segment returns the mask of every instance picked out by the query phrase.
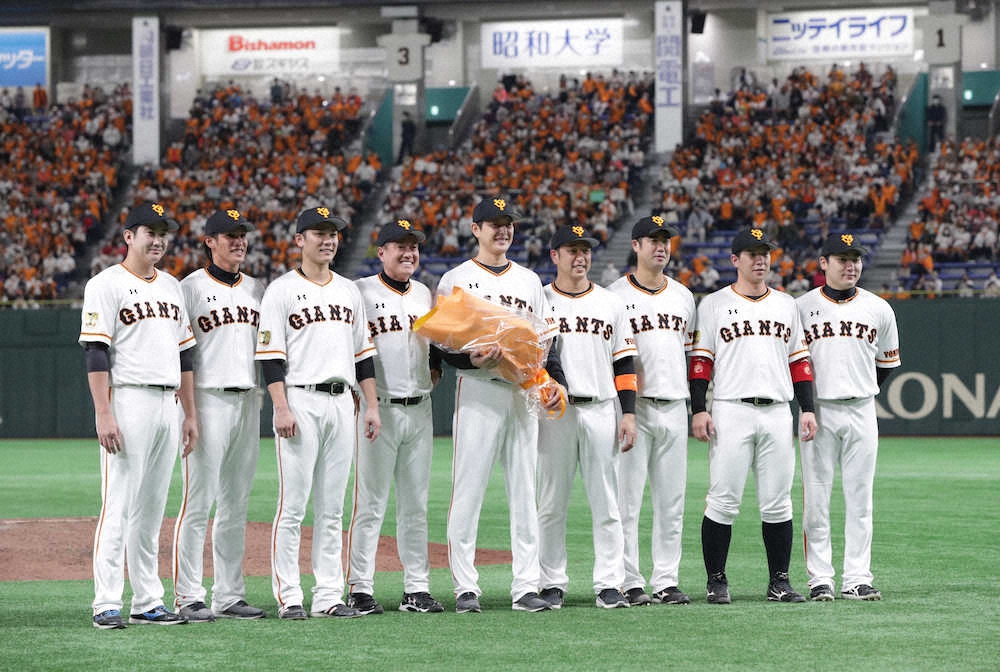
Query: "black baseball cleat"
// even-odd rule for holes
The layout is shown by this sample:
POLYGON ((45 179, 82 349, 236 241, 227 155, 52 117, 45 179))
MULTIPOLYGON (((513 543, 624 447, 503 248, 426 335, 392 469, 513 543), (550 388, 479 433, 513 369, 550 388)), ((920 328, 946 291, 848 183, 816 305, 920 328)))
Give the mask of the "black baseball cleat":
POLYGON ((561 609, 564 602, 564 592, 562 589, 555 587, 551 587, 541 590, 540 597, 548 603, 551 609, 561 609))
POLYGON ((689 604, 691 600, 688 595, 684 593, 676 586, 670 586, 654 593, 652 596, 652 602, 659 604, 689 604))
POLYGON ((729 591, 727 578, 724 572, 720 572, 709 576, 707 584, 707 602, 710 604, 731 604, 731 599, 729 591))
POLYGON ((768 600, 772 601, 790 603, 801 603, 806 601, 805 597, 800 594, 793 589, 790 584, 787 572, 776 572, 769 584, 766 595, 768 600))
POLYGON ((253 620, 265 618, 266 614, 264 610, 250 605, 244 600, 240 600, 225 609, 217 613, 217 616, 224 618, 230 618, 244 620, 253 620))
POLYGON ((358 592, 359 593, 350 593, 347 605, 359 611, 362 615, 383 614, 385 609, 374 599, 372 595, 358 592))
POLYGON ((418 592, 414 593, 404 593, 399 607, 399 611, 421 613, 439 613, 444 611, 443 605, 431 596, 430 592, 418 592))
POLYGON ((841 596, 845 599, 863 601, 880 601, 882 596, 881 592, 870 585, 866 584, 861 584, 849 589, 841 591, 841 596))
POLYGON ((290 605, 280 608, 278 614, 278 618, 284 620, 307 620, 309 616, 302 605, 290 605))
POLYGON ((469 591, 459 595, 456 601, 456 613, 481 613, 481 607, 477 595, 473 592, 469 591))
POLYGON ((642 606, 649 605, 652 601, 649 595, 640 587, 636 587, 625 592, 625 596, 628 601, 630 606, 642 606))
POLYGON ((529 592, 522 596, 517 600, 512 603, 512 609, 516 611, 522 611, 534 613, 552 609, 550 604, 539 596, 537 592, 529 592))
POLYGON ((596 599, 596 606, 605 609, 625 608, 629 607, 629 603, 623 594, 617 588, 607 588, 600 591, 596 599))
POLYGON ((181 625, 187 623, 187 619, 182 616, 166 610, 165 606, 160 605, 148 611, 136 614, 131 614, 129 620, 130 624, 144 625, 148 624, 163 625, 181 625))
POLYGON ((827 584, 821 584, 811 588, 809 599, 812 601, 824 602, 829 601, 834 601, 835 597, 832 587, 827 584))
POLYGON ((127 626, 121 614, 120 610, 116 609, 106 610, 93 616, 93 627, 100 629, 125 629, 127 626))

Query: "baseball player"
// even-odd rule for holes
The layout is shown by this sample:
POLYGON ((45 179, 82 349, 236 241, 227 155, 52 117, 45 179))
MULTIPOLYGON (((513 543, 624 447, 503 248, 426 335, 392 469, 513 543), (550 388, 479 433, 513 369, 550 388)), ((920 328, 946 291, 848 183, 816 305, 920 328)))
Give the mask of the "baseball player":
POLYGON ((165 254, 168 231, 177 229, 160 203, 146 203, 130 210, 122 233, 127 249, 126 260, 99 273, 86 284, 79 341, 86 351, 89 386, 94 405, 101 456, 102 508, 95 535, 93 558, 95 593, 92 625, 103 630, 127 627, 121 613, 125 571, 125 559, 133 592, 129 623, 167 625, 186 623, 183 617, 166 610, 163 603, 164 588, 158 576, 158 540, 179 438, 188 452, 199 438, 194 399, 191 349, 195 343, 180 285, 175 278, 154 268, 165 254), (183 406, 183 423, 178 414, 177 397, 183 406))
MULTIPOLYGON (((513 581, 511 585, 512 609, 537 613, 551 608, 539 595, 538 521, 536 504, 537 420, 530 410, 527 397, 491 371, 501 356, 499 347, 485 348, 461 358, 449 356, 445 359, 459 368, 457 384, 453 430, 454 447, 451 504, 448 517, 449 560, 453 578, 457 613, 480 612, 478 576, 474 563, 479 516, 493 464, 499 460, 503 466, 510 513, 513 581)), ((443 274, 437 293, 447 295, 456 287, 496 304, 544 317, 547 313, 545 295, 538 276, 505 256, 513 241, 515 213, 503 196, 487 197, 473 209, 472 232, 479 245, 476 257, 443 274)), ((546 369, 557 382, 565 383, 557 358, 551 351, 546 369)), ((560 401, 555 394, 549 404, 554 409, 560 401)))
POLYGON ((709 456, 710 482, 702 528, 703 557, 708 575, 707 602, 722 605, 731 602, 725 570, 733 522, 738 514, 748 473, 754 471, 770 580, 766 595, 769 601, 803 602, 805 598, 791 588, 788 575, 793 533, 791 496, 795 462, 791 412, 788 404, 794 394, 801 408, 799 437, 811 441, 816 429, 811 386, 812 373, 798 311, 791 296, 770 290, 764 282, 770 267, 770 252, 775 246, 761 228, 739 231, 733 240, 731 260, 737 271, 737 282, 705 297, 699 305, 689 373, 692 404, 692 431, 697 439, 710 442, 709 456), (705 405, 709 380, 715 383, 711 415, 705 405))
POLYGON ((182 456, 183 496, 175 527, 172 564, 175 590, 175 606, 189 622, 212 622, 217 616, 245 619, 264 618, 264 610, 248 605, 242 572, 248 502, 259 453, 259 412, 254 359, 263 287, 257 280, 239 272, 247 250, 248 223, 237 209, 216 211, 206 222, 204 243, 210 262, 207 267, 191 273, 181 282, 185 303, 198 344, 194 352, 195 403, 200 412, 200 438, 196 449, 182 456), (214 574, 211 609, 205 605, 206 591, 202 584, 204 543, 209 513, 214 503, 216 508, 212 533, 214 574))
POLYGON ((569 579, 567 572, 566 528, 570 495, 578 464, 591 510, 594 551, 593 586, 598 607, 611 609, 630 606, 620 589, 625 579, 624 540, 619 510, 616 468, 616 437, 622 451, 628 451, 635 441, 636 351, 626 322, 624 305, 618 297, 588 280, 592 253, 599 240, 586 236, 583 226, 562 226, 557 229, 550 242, 550 256, 558 271, 554 282, 544 287, 549 308, 545 320, 557 326, 561 361, 569 363, 565 370, 568 406, 562 418, 540 420, 538 446, 538 506, 542 597, 555 609, 561 608, 569 579), (622 406, 621 423, 617 422, 616 394, 622 406))
POLYGON ((343 602, 342 538, 341 523, 345 491, 357 435, 351 389, 357 381, 368 404, 361 425, 369 442, 378 436, 380 425, 375 384, 374 346, 369 335, 362 298, 355 285, 329 268, 339 247, 339 232, 348 225, 324 206, 306 209, 298 217, 294 239, 302 254, 301 265, 270 283, 262 300, 256 359, 262 360, 262 372, 273 403, 279 482, 278 505, 272 531, 272 587, 279 606, 279 619, 303 620, 308 616, 304 608, 298 561, 301 523, 312 491, 314 517, 312 563, 315 580, 310 614, 319 617, 354 618, 362 614, 343 602))
POLYGON ((433 430, 430 392, 441 373, 439 364, 431 370, 428 341, 412 332, 413 323, 432 308, 431 290, 412 278, 419 265, 419 246, 426 236, 407 219, 398 219, 382 226, 376 244, 383 269, 379 274, 355 281, 364 301, 368 329, 376 348, 375 366, 379 411, 384 427, 372 445, 356 445, 354 511, 348 537, 349 569, 347 579, 350 592, 348 604, 364 614, 380 614, 384 609, 372 596, 378 540, 392 483, 396 483, 396 543, 404 574, 404 591, 399 610, 419 613, 442 612, 444 607, 429 594, 427 503, 433 451, 433 430))
POLYGON ((625 539, 625 579, 622 587, 631 606, 653 603, 686 604, 691 600, 678 586, 686 481, 688 432, 687 427, 688 371, 687 353, 690 349, 696 315, 693 295, 683 284, 667 277, 664 272, 670 256, 670 239, 678 233, 658 215, 638 220, 632 230, 632 247, 637 259, 635 272, 617 280, 608 288, 625 302, 629 330, 638 352, 636 365, 639 398, 636 404, 637 435, 634 448, 619 457, 619 500, 625 539), (648 475, 653 511, 651 597, 644 590, 646 583, 640 570, 638 525, 648 475))
POLYGON ((845 504, 845 542, 841 597, 866 601, 881 600, 881 593, 872 586, 871 554, 874 476, 878 444, 878 433, 874 397, 893 369, 900 366, 898 332, 893 310, 885 300, 857 286, 862 269, 862 256, 868 252, 849 234, 832 233, 824 242, 819 261, 827 282, 796 300, 815 370, 817 432, 814 440, 802 442, 800 448, 803 474, 805 555, 812 601, 830 601, 834 599, 829 505, 835 470, 840 466, 845 504))

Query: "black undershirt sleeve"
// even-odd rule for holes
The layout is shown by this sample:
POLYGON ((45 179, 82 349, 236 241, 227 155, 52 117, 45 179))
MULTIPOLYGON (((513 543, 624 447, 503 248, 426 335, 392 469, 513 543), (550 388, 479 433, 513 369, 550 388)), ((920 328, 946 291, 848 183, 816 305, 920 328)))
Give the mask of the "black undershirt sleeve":
POLYGON ((193 371, 194 367, 194 351, 196 346, 180 352, 179 356, 180 360, 180 368, 181 372, 193 371))
MULTIPOLYGON (((637 391, 629 389, 617 390, 617 392, 623 413, 635 413, 637 391)), ((635 360, 633 356, 628 356, 613 362, 614 374, 616 377, 620 375, 634 375, 636 371, 635 368, 635 360)))
POLYGON ((883 384, 890 376, 895 369, 891 368, 876 367, 877 381, 879 388, 881 388, 883 384))
POLYGON ((813 381, 800 381, 798 382, 793 382, 794 393, 801 412, 815 412, 813 393, 813 381))
POLYGON ((689 388, 691 399, 691 409, 692 415, 698 413, 707 411, 707 393, 709 384, 709 380, 699 379, 691 379, 689 382, 689 388))
POLYGON ((545 368, 550 377, 565 388, 568 388, 568 386, 564 371, 561 365, 561 359, 560 352, 561 348, 557 336, 550 347, 547 357, 545 368))
POLYGON ((87 342, 85 345, 85 352, 87 371, 89 372, 110 371, 109 346, 103 343, 95 342, 87 342))
POLYGON ((262 375, 266 386, 276 382, 283 382, 285 378, 286 369, 284 360, 278 359, 266 359, 261 362, 262 375))
POLYGON ((368 357, 355 363, 356 375, 358 382, 371 378, 375 378, 375 374, 374 357, 368 357))
POLYGON ((435 346, 431 344, 429 351, 429 369, 432 371, 437 371, 440 373, 442 370, 442 362, 441 351, 435 346))
POLYGON ((472 369, 477 368, 471 362, 470 354, 466 353, 455 353, 444 350, 432 344, 431 348, 432 352, 436 351, 439 357, 439 361, 443 361, 457 369, 472 369))

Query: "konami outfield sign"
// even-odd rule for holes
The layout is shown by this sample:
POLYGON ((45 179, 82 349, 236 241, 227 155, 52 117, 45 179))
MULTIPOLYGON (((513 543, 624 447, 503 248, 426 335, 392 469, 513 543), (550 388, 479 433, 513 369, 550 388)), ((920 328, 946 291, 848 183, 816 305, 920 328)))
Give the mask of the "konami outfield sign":
POLYGON ((299 27, 285 28, 214 30, 199 30, 201 71, 204 76, 215 77, 254 76, 278 76, 312 74, 335 74, 339 68, 339 30, 334 27, 299 27))

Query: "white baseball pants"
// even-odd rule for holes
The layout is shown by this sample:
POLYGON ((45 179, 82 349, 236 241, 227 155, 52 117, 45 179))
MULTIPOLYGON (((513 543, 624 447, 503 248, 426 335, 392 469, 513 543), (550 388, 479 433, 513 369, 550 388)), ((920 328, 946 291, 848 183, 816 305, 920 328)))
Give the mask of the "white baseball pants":
MULTIPOLYGON (((385 516, 390 488, 395 482, 396 504, 396 546, 403 567, 404 593, 429 592, 429 573, 427 507, 433 448, 432 404, 429 395, 424 401, 412 406, 392 404, 385 400, 380 401, 381 433, 375 441, 359 440, 355 450, 355 478, 354 509, 348 537, 349 568, 347 578, 350 592, 373 594, 376 555, 381 527, 385 516)), ((362 399, 360 418, 364 415, 365 403, 362 399)))
POLYGON ((175 607, 179 608, 193 603, 206 601, 206 590, 202 583, 205 538, 209 514, 214 503, 216 508, 212 534, 214 578, 212 593, 212 607, 218 613, 246 597, 242 569, 245 552, 245 537, 247 509, 259 453, 260 421, 260 401, 256 390, 233 392, 210 389, 196 389, 196 403, 199 413, 199 441, 194 450, 182 460, 183 496, 174 531, 173 572, 175 588, 175 607))
POLYGON ((158 574, 158 543, 174 462, 177 458, 180 433, 180 410, 174 391, 135 386, 112 387, 111 406, 122 436, 122 451, 112 456, 100 447, 102 507, 95 535, 93 558, 95 597, 93 604, 94 615, 110 609, 122 609, 126 560, 132 590, 131 613, 141 613, 163 604, 164 588, 158 574))
POLYGON ((795 460, 791 413, 788 403, 780 402, 767 406, 756 406, 738 401, 715 399, 713 403, 712 414, 716 435, 710 442, 709 455, 710 483, 705 516, 719 524, 731 525, 738 515, 747 478, 752 469, 755 477, 759 510, 762 522, 775 523, 790 521, 793 516, 790 492, 794 480, 795 460))
POLYGON ((297 424, 296 436, 286 439, 276 438, 279 485, 278 507, 272 530, 272 588, 281 608, 303 604, 303 593, 300 582, 299 557, 301 526, 311 491, 313 504, 313 528, 312 567, 316 582, 310 611, 323 611, 343 602, 344 577, 342 563, 342 520, 345 493, 356 436, 353 398, 349 391, 336 395, 288 386, 286 395, 297 424))
POLYGON ((578 464, 591 511, 594 549, 593 588, 596 594, 607 588, 620 588, 625 578, 625 569, 623 553, 624 541, 618 503, 618 484, 615 465, 616 455, 617 414, 613 398, 605 401, 569 406, 561 419, 542 418, 539 422, 538 461, 538 499, 540 576, 542 588, 559 588, 565 592, 569 582, 567 571, 566 530, 570 496, 578 464))
POLYGON ((639 398, 636 407, 637 438, 634 448, 618 457, 619 498, 624 534, 625 579, 622 589, 645 588, 646 583, 640 568, 638 527, 647 476, 649 481, 653 511, 652 524, 652 557, 653 567, 650 584, 655 592, 678 584, 685 498, 688 442, 688 418, 685 400, 656 402, 639 398))
POLYGON ((475 564, 475 554, 479 518, 493 464, 499 460, 504 470, 506 494, 509 508, 513 579, 510 592, 513 601, 539 589, 538 526, 536 502, 537 418, 529 412, 525 395, 514 390, 510 384, 459 375, 452 437, 454 441, 452 485, 453 490, 447 529, 449 559, 456 596, 469 591, 481 596, 475 564))
POLYGON ((802 442, 800 447, 804 496, 803 528, 805 537, 805 554, 810 588, 824 584, 833 587, 835 571, 832 563, 830 502, 836 467, 840 466, 845 506, 845 536, 842 591, 863 584, 871 585, 873 578, 870 568, 873 527, 873 490, 878 444, 878 430, 874 398, 865 398, 854 401, 816 401, 816 412, 819 428, 814 441, 802 442))

